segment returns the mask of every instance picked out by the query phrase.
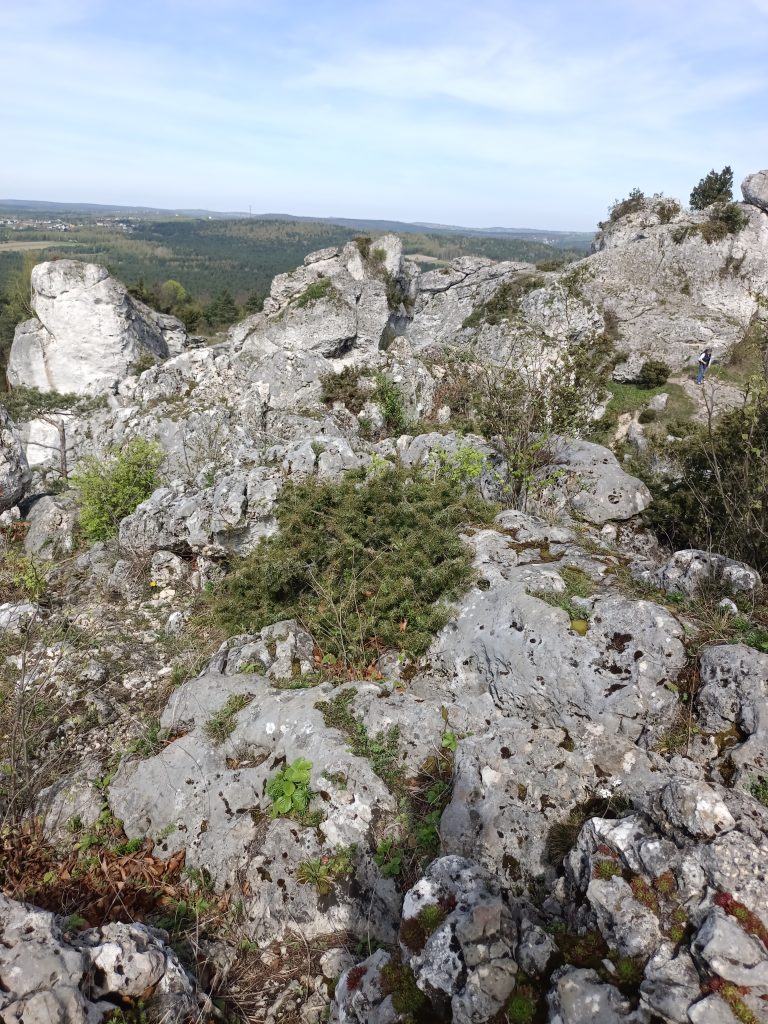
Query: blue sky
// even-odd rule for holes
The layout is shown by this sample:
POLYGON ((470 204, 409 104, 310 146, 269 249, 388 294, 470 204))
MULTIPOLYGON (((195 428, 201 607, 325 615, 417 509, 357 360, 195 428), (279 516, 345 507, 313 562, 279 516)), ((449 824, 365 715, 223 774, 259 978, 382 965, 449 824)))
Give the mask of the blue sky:
POLYGON ((737 179, 768 164, 768 0, 505 0, 407 0, 153 0, 0 0, 0 83, 4 96, 0 118, 0 197, 101 202, 369 217, 461 224, 591 229, 612 200, 637 186, 684 198, 709 168, 732 164, 737 179))

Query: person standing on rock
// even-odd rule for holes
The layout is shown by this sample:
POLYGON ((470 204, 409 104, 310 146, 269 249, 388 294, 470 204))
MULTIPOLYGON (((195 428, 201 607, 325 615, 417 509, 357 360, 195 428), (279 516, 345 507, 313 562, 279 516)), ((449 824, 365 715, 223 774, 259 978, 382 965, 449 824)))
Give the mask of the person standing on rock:
POLYGON ((697 384, 702 384, 704 379, 705 374, 711 362, 712 356, 712 348, 706 348, 700 355, 698 359, 698 371, 696 381, 697 384))

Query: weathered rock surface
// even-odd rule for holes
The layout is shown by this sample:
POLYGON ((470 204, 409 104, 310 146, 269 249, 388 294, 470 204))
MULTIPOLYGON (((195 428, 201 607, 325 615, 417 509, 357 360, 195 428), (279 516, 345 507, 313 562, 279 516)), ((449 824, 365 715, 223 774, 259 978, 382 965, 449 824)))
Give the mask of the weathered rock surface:
POLYGON ((708 585, 735 593, 751 593, 759 590, 762 585, 759 574, 748 565, 723 556, 699 550, 679 550, 663 565, 651 571, 638 571, 638 577, 668 592, 674 592, 695 596, 708 585))
POLYGON ((11 508, 20 500, 31 477, 25 453, 14 429, 14 425, 5 409, 0 404, 0 513, 11 508))
POLYGON ((763 170, 747 176, 742 183, 741 188, 745 202, 757 207, 764 212, 768 214, 768 170, 763 170))
POLYGON ((0 1020, 7 1024, 97 1024, 117 1008, 124 996, 143 1003, 147 1012, 168 1021, 181 1022, 197 1012, 198 1002, 193 984, 168 946, 166 934, 140 925, 112 924, 76 933, 65 932, 52 914, 11 900, 0 894, 0 1020))
POLYGON ((107 390, 129 373, 131 365, 144 356, 161 360, 181 350, 186 340, 186 332, 180 321, 157 313, 131 297, 124 286, 109 275, 104 267, 71 260, 40 263, 32 270, 32 303, 37 319, 27 321, 18 327, 9 358, 8 377, 11 386, 23 386, 69 394, 93 394, 107 390))

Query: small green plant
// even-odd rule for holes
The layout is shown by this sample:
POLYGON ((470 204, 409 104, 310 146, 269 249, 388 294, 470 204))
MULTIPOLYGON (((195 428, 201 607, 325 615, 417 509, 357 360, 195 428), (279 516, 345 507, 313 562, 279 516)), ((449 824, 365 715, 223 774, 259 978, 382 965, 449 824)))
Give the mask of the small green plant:
POLYGON ((237 714, 250 703, 253 698, 246 694, 231 694, 227 700, 224 706, 207 720, 203 728, 206 735, 216 744, 224 742, 235 729, 237 714))
POLYGON ((445 920, 447 915, 445 909, 439 904, 427 904, 419 910, 418 918, 423 928, 427 935, 432 934, 445 920))
POLYGON ((538 1002, 535 988, 531 985, 518 983, 506 1006, 506 1019, 509 1024, 532 1024, 536 1016, 538 1002))
POLYGON ((642 980, 644 972, 644 965, 640 962, 630 957, 623 956, 616 958, 614 962, 615 970, 615 977, 620 987, 625 987, 635 989, 639 985, 642 980))
POLYGON ((595 865, 593 872, 593 877, 603 880, 610 880, 611 878, 621 876, 622 872, 622 867, 617 861, 610 859, 599 859, 595 865))
POLYGON ((482 452, 470 445, 462 445, 454 452, 447 452, 443 449, 438 448, 431 453, 427 463, 427 470, 435 478, 439 475, 447 477, 451 481, 467 487, 477 482, 489 467, 488 457, 482 452))
POLYGON ((71 914, 66 919, 63 926, 64 931, 71 932, 80 931, 88 927, 88 922, 81 916, 77 914, 71 914))
POLYGON ((382 992, 391 996, 393 1006, 398 1014, 409 1015, 414 1015, 424 1008, 427 1002, 427 998, 417 985, 413 974, 407 966, 399 962, 392 960, 381 970, 381 988, 382 992))
POLYGON ((749 793, 759 802, 768 808, 768 776, 757 776, 750 781, 748 788, 749 793))
POLYGON ((662 360, 654 359, 650 359, 643 363, 638 374, 637 381, 638 386, 644 389, 651 390, 664 385, 670 376, 671 370, 668 364, 662 360))
POLYGON ((353 870, 353 858, 355 851, 355 846, 337 847, 332 854, 310 859, 301 863, 298 867, 296 873, 296 878, 299 883, 313 886, 320 897, 327 896, 331 892, 336 882, 350 876, 353 870))
POLYGON ((135 754, 142 759, 146 759, 155 755, 163 748, 164 734, 161 728, 159 719, 155 718, 149 720, 143 728, 142 735, 128 743, 126 747, 126 753, 135 754))
POLYGON ((267 783, 267 795, 271 801, 270 816, 273 817, 304 814, 307 810, 312 794, 310 787, 310 779, 312 764, 308 760, 299 758, 283 769, 267 783))
POLYGON ((309 284, 299 296, 295 300, 295 305, 299 308, 303 308, 322 299, 329 298, 333 291, 333 286, 330 278, 320 277, 316 281, 309 284))
POLYGON ((117 534, 121 520, 132 513, 140 503, 148 498, 158 485, 160 468, 164 460, 163 451, 157 443, 137 437, 120 446, 107 449, 102 458, 91 456, 84 458, 71 478, 72 483, 79 489, 81 498, 80 525, 86 537, 93 541, 109 539, 117 534))
POLYGON ((382 373, 378 373, 375 379, 376 387, 373 397, 380 408, 385 421, 386 430, 391 434, 402 434, 406 432, 408 425, 402 394, 399 388, 394 381, 382 373))
POLYGON ((379 842, 373 858, 380 869, 382 876, 386 878, 395 878, 399 876, 403 868, 404 852, 394 838, 385 838, 379 842))

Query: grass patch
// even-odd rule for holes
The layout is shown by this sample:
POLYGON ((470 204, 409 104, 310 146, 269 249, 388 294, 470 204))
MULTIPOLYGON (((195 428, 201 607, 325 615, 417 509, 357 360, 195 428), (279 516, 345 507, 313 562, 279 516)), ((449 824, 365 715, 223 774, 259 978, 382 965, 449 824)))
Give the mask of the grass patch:
POLYGON ((449 611, 446 602, 462 593, 472 581, 471 553, 457 534, 470 523, 489 523, 497 508, 463 489, 460 483, 445 479, 429 480, 422 474, 389 467, 367 477, 363 472, 348 473, 340 482, 321 482, 315 479, 285 485, 277 506, 278 534, 266 539, 206 598, 211 615, 230 635, 257 632, 270 623, 294 617, 301 622, 322 649, 349 664, 367 664, 372 652, 391 647, 415 658, 426 650, 434 634, 448 621, 449 611))
POLYGON ((334 290, 331 279, 329 278, 321 277, 306 287, 295 300, 296 307, 303 308, 322 299, 330 298, 334 290))
POLYGON ((538 591, 530 592, 532 596, 544 601, 551 606, 560 608, 567 612, 571 620, 572 628, 583 635, 587 632, 589 612, 572 601, 574 597, 586 598, 594 594, 595 584, 589 576, 582 570, 576 567, 567 567, 559 570, 559 574, 566 585, 566 592, 559 594, 538 591))
POLYGON ((253 698, 245 694, 231 694, 223 707, 208 719, 204 726, 204 732, 213 743, 219 744, 225 741, 234 730, 236 723, 236 717, 239 712, 250 703, 253 698))

